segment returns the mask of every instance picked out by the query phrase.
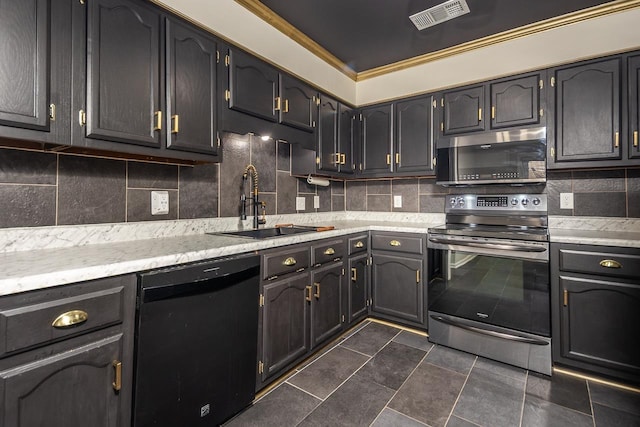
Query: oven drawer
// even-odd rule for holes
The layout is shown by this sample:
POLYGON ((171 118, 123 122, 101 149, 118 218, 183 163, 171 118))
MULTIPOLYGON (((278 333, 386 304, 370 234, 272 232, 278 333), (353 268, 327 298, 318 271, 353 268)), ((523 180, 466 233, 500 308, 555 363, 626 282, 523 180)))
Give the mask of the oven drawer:
POLYGON ((372 243, 371 245, 373 250, 381 250, 393 252, 402 252, 423 255, 425 248, 425 241, 424 236, 415 234, 406 234, 392 233, 374 232, 372 235, 372 243))
POLYGON ((350 237, 348 240, 348 255, 358 254, 359 253, 366 252, 368 249, 368 234, 358 235, 359 236, 350 237))
POLYGON ((310 255, 309 246, 290 247, 283 248, 263 254, 262 259, 262 270, 263 268, 262 278, 266 279, 271 277, 278 276, 306 269, 310 266, 310 255))
POLYGON ((630 253, 624 250, 616 251, 614 247, 609 251, 592 251, 561 248, 559 256, 559 269, 562 271, 568 271, 580 273, 601 275, 624 278, 640 278, 640 251, 633 251, 636 253, 630 253))

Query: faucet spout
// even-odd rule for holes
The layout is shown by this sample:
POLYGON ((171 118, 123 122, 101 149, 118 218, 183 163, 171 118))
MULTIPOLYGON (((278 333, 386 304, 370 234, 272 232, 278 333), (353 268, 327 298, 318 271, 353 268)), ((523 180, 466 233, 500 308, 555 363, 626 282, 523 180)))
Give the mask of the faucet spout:
POLYGON ((258 177, 258 172, 254 165, 250 164, 246 166, 243 176, 243 193, 241 197, 242 205, 241 219, 246 219, 246 194, 245 184, 250 174, 253 183, 252 192, 253 214, 253 228, 258 229, 259 224, 266 224, 266 219, 264 213, 264 202, 259 202, 258 177), (263 217, 259 219, 258 210, 261 205, 263 206, 263 217))

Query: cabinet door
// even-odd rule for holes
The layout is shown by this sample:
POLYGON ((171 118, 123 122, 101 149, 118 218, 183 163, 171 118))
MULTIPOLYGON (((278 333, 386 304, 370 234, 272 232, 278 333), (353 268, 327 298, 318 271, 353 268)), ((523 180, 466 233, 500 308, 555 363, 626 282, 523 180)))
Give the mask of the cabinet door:
POLYGON ((555 156, 551 156, 557 162, 617 159, 621 159, 620 140, 621 136, 620 94, 621 90, 620 69, 620 58, 576 66, 556 69, 554 73, 555 83, 554 91, 555 95, 555 156))
POLYGON ((362 159, 362 174, 388 173, 392 171, 391 160, 391 152, 393 131, 392 116, 392 104, 385 104, 378 106, 369 107, 361 109, 362 119, 361 149, 362 159))
POLYGON ((348 311, 347 315, 349 324, 366 315, 368 306, 367 304, 368 298, 367 286, 368 282, 368 274, 367 263, 368 255, 365 253, 348 259, 348 272, 349 276, 348 285, 348 311))
POLYGON ((481 131, 485 129, 484 120, 485 114, 484 107, 485 101, 484 86, 477 86, 469 88, 444 92, 443 97, 443 126, 442 131, 444 135, 450 135, 474 131, 481 131))
POLYGON ((317 152, 320 159, 318 169, 324 171, 337 171, 340 163, 340 157, 337 151, 338 104, 337 101, 326 96, 321 96, 319 109, 318 138, 318 145, 317 152))
POLYGON ((396 132, 395 145, 395 172, 414 172, 423 175, 434 174, 432 165, 434 140, 433 135, 433 123, 434 99, 432 95, 415 99, 396 103, 395 111, 396 117, 395 125, 396 132))
POLYGON ((155 11, 147 8, 141 4, 125 0, 97 0, 87 2, 88 11, 87 36, 87 86, 86 137, 149 146, 159 147, 161 139, 160 127, 161 123, 160 102, 161 97, 160 58, 160 15, 155 11))
POLYGON ((217 154, 216 115, 216 45, 214 40, 182 25, 166 19, 167 92, 167 111, 165 123, 167 130, 167 148, 211 154, 217 154))
POLYGON ((307 299, 308 294, 307 289, 309 285, 309 275, 305 274, 290 279, 264 284, 263 288, 264 304, 261 315, 262 319, 262 360, 264 367, 262 374, 262 381, 275 374, 292 362, 307 353, 310 348, 309 329, 309 315, 310 305, 307 299))
POLYGON ((629 82, 629 91, 628 95, 629 109, 629 157, 632 158, 640 158, 640 71, 640 56, 630 57, 629 60, 628 76, 629 82))
POLYGON ((332 263, 317 269, 312 272, 312 281, 313 291, 311 307, 311 336, 312 348, 340 332, 342 328, 342 294, 343 262, 338 263, 332 263))
POLYGON ((356 167, 356 152, 355 148, 356 136, 355 130, 356 122, 353 109, 341 104, 339 106, 338 141, 338 151, 341 157, 340 159, 339 172, 347 174, 351 174, 355 173, 356 167))
POLYGON ((121 360, 123 348, 123 337, 121 333, 101 340, 0 372, 0 394, 3 398, 0 424, 4 426, 26 427, 76 425, 81 426, 116 426, 125 425, 120 418, 121 395, 114 388, 115 375, 113 362, 121 360))
POLYGON ((375 254, 372 257, 371 284, 372 312, 382 314, 394 318, 422 324, 424 320, 423 309, 423 284, 422 279, 423 261, 419 259, 414 259, 403 256, 375 254))
POLYGON ((587 363, 630 373, 637 377, 640 373, 640 310, 640 285, 635 284, 560 276, 561 308, 561 353, 563 357, 587 363))
POLYGON ((491 129, 527 125, 540 123, 540 76, 538 74, 511 80, 494 83, 490 85, 491 101, 491 129))
POLYGON ((229 108, 253 115, 274 122, 278 122, 278 112, 275 108, 275 102, 279 92, 278 87, 279 73, 272 67, 256 58, 237 50, 229 50, 229 85, 230 91, 229 108))
POLYGON ((49 32, 49 0, 5 0, 0 3, 0 55, 2 62, 0 69, 0 125, 14 126, 39 130, 48 130, 49 124, 49 32))
POLYGON ((301 129, 309 132, 313 132, 316 122, 318 108, 316 101, 318 95, 317 92, 305 84, 285 74, 280 74, 280 102, 279 117, 281 123, 301 129))

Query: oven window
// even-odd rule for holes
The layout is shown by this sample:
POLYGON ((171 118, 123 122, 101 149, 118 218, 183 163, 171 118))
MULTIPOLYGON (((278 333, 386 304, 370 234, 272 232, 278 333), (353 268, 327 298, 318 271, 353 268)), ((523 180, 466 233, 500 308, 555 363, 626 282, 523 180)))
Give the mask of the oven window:
POLYGON ((548 262, 540 262, 451 250, 435 250, 432 259, 435 265, 431 272, 432 276, 428 285, 428 304, 431 311, 544 336, 550 336, 550 292, 548 262))

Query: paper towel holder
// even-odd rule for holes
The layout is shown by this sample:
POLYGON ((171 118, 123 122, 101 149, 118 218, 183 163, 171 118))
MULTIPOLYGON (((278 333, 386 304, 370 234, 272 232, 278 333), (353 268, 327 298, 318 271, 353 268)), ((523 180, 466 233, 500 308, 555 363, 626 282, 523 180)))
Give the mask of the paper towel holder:
POLYGON ((311 185, 315 185, 324 187, 329 186, 330 182, 328 179, 321 178, 308 175, 307 178, 307 183, 311 185))

